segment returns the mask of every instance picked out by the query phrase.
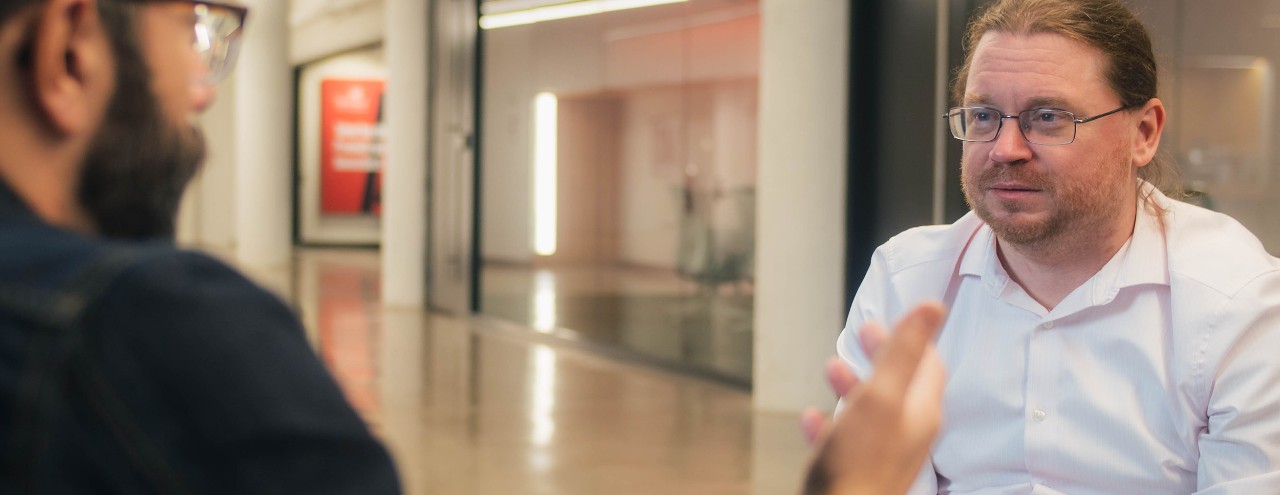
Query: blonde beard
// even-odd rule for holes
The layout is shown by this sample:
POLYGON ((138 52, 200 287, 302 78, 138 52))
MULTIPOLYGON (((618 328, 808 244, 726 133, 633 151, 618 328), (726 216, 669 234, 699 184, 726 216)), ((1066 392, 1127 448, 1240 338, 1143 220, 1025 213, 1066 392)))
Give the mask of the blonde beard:
POLYGON ((1125 209, 1125 203, 1135 191, 1136 176, 1133 171, 1122 164, 1126 161, 1122 156, 1117 156, 1106 161, 1116 165, 1103 169, 1114 172, 1097 178, 1097 183, 1078 182, 1064 183, 1025 172, 1027 165, 1002 165, 989 169, 978 180, 976 186, 962 177, 962 187, 966 201, 981 219, 990 226, 1002 242, 1033 251, 1069 249, 1080 243, 1097 242, 1096 235, 1106 235, 1099 229, 1106 229, 1125 209), (981 194, 989 184, 1013 178, 1052 194, 1054 208, 1047 217, 1035 222, 1014 221, 996 216, 981 194))

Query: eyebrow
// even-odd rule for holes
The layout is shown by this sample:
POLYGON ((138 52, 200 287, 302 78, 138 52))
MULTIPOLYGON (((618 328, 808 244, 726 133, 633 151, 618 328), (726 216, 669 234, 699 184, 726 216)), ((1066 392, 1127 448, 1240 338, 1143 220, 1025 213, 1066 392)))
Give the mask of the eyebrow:
MULTIPOLYGON (((1027 101, 1026 109, 1040 108, 1069 109, 1070 103, 1065 99, 1060 97, 1044 96, 1034 97, 1027 101)), ((964 101, 964 105, 968 106, 977 105, 989 106, 993 105, 992 100, 988 95, 978 94, 966 94, 964 101)))
POLYGON ((1045 107, 1065 109, 1071 105, 1068 101, 1062 98, 1054 97, 1045 97, 1036 97, 1029 100, 1028 105, 1029 108, 1041 108, 1045 107))

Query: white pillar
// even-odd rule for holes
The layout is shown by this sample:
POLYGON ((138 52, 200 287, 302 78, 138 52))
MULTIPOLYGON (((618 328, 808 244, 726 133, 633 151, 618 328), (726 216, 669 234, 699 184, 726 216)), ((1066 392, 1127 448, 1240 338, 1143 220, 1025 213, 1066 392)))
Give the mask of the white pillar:
POLYGON ((763 0, 760 102, 757 288, 755 307, 754 402, 758 410, 797 411, 808 405, 833 406, 834 395, 827 389, 822 371, 826 359, 834 354, 834 342, 844 320, 844 307, 847 105, 849 53, 849 2, 825 0, 763 0))
POLYGON ((423 307, 425 303, 425 275, 427 213, 426 204, 428 113, 428 35, 430 31, 428 3, 421 0, 386 0, 386 15, 385 58, 388 71, 387 86, 385 94, 386 156, 383 180, 382 267, 382 298, 385 305, 394 306, 423 307))
POLYGON ((235 224, 238 260, 249 266, 271 267, 285 264, 291 255, 291 127, 293 111, 292 72, 288 57, 288 2, 281 0, 252 0, 245 2, 251 10, 235 75, 237 85, 235 110, 236 172, 235 224))
POLYGON ((234 244, 235 234, 235 210, 228 207, 228 199, 237 197, 235 193, 237 171, 236 122, 236 89, 235 78, 231 77, 221 83, 218 88, 217 101, 200 119, 208 144, 208 154, 201 174, 197 208, 198 242, 201 246, 228 251, 234 244))

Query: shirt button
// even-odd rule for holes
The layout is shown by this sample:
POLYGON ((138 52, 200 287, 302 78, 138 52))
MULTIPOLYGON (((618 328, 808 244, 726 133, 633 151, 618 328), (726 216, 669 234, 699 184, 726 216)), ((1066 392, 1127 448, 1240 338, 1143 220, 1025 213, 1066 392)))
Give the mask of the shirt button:
POLYGON ((1051 329, 1055 326, 1053 321, 1047 321, 1041 324, 1041 326, 1045 329, 1051 329))
POLYGON ((1034 410, 1032 415, 1034 420, 1039 423, 1044 421, 1047 415, 1045 411, 1038 409, 1034 410))

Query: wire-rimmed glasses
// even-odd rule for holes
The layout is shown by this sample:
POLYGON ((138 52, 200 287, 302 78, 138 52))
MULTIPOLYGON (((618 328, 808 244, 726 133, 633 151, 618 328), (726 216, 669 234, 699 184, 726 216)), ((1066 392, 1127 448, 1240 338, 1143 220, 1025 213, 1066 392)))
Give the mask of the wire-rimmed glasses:
POLYGON ((1005 120, 1013 118, 1018 120, 1018 128, 1025 139, 1031 144, 1055 146, 1069 144, 1075 141, 1078 126, 1133 107, 1132 105, 1126 105, 1119 108, 1081 120, 1072 112, 1057 109, 1041 108, 1026 110, 1014 115, 1006 115, 994 108, 979 106, 961 107, 953 108, 941 117, 948 121, 953 137, 959 140, 969 142, 991 142, 997 138, 1005 120))

